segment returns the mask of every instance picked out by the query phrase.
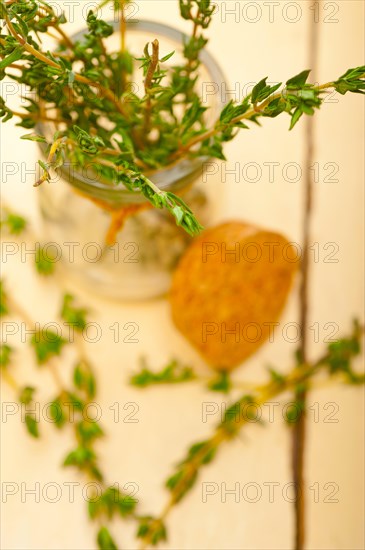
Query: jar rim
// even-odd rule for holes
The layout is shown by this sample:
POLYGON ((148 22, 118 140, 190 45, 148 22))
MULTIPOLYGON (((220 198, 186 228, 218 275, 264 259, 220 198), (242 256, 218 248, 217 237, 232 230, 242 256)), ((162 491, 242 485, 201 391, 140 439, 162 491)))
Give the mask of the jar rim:
MULTIPOLYGON (((105 183, 100 179, 90 179, 78 171, 73 170, 72 163, 66 161, 63 166, 59 169, 60 175, 64 177, 68 183, 85 193, 90 194, 96 198, 107 200, 120 200, 124 202, 129 199, 133 202, 139 202, 139 195, 119 186, 112 187, 109 183, 105 183)), ((191 159, 183 158, 174 163, 155 170, 151 171, 151 180, 162 189, 169 188, 173 186, 175 190, 182 189, 187 184, 196 179, 201 172, 204 164, 211 157, 205 156, 191 159)), ((182 44, 190 38, 187 34, 169 25, 151 20, 145 19, 131 19, 126 22, 127 30, 134 32, 153 32, 182 44)), ((218 83, 227 82, 223 71, 212 55, 205 49, 200 52, 200 60, 210 76, 211 82, 218 83)), ((51 125, 39 121, 36 126, 42 135, 47 134, 47 128, 51 125)), ((71 35, 72 40, 79 40, 84 36, 86 28, 71 35)), ((218 93, 217 108, 223 108, 226 103, 221 94, 218 93)), ((106 21, 117 31, 119 26, 117 20, 106 21)), ((39 143, 41 150, 45 153, 45 144, 39 143)), ((146 200, 141 196, 141 202, 146 200)))

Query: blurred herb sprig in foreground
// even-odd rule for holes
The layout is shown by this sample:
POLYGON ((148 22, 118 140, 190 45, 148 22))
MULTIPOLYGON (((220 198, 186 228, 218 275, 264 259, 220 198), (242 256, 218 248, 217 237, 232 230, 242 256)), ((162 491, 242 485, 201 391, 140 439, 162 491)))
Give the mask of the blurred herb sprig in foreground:
MULTIPOLYGON (((61 374, 65 365, 56 362, 62 352, 64 346, 71 343, 54 332, 35 329, 37 325, 5 289, 1 280, 0 295, 1 316, 10 316, 20 319, 25 323, 28 330, 35 333, 29 341, 36 363, 42 369, 46 368, 50 372, 57 392, 48 402, 47 420, 58 430, 69 428, 74 438, 74 445, 63 460, 63 466, 77 469, 91 483, 93 491, 88 493, 87 505, 90 519, 98 522, 97 541, 98 547, 102 550, 117 548, 108 526, 112 517, 127 519, 133 517, 138 501, 131 495, 120 489, 118 483, 109 486, 101 469, 95 447, 97 440, 105 435, 98 421, 89 417, 87 410, 89 403, 95 402, 97 383, 91 364, 83 350, 82 332, 87 323, 87 310, 76 306, 74 297, 67 293, 63 298, 60 317, 67 325, 72 327, 77 351, 77 358, 73 368, 72 379, 68 384, 64 384, 61 374)), ((35 412, 37 388, 33 385, 19 384, 15 378, 16 364, 16 348, 3 341, 0 348, 0 366, 2 378, 12 387, 24 413, 24 424, 29 434, 36 439, 41 438, 41 421, 35 412)))
MULTIPOLYGON (((88 509, 90 518, 98 522, 97 543, 101 550, 119 547, 110 532, 109 521, 114 518, 126 519, 136 522, 137 537, 141 539, 142 547, 158 544, 168 538, 166 520, 170 510, 184 498, 194 486, 203 466, 213 461, 222 444, 235 439, 245 425, 252 420, 249 414, 250 405, 262 405, 273 397, 286 394, 285 392, 315 385, 317 375, 355 385, 364 384, 364 376, 353 369, 352 361, 360 352, 360 339, 364 330, 355 321, 352 334, 328 345, 327 349, 320 359, 309 364, 304 363, 298 353, 293 368, 285 373, 269 368, 269 381, 259 386, 231 379, 227 373, 222 373, 212 380, 208 380, 208 388, 213 391, 227 392, 232 389, 249 388, 227 408, 223 419, 216 427, 210 437, 193 444, 166 481, 166 487, 169 493, 167 504, 160 515, 137 515, 137 501, 133 496, 106 481, 107 476, 103 473, 95 446, 98 440, 105 435, 99 422, 90 419, 82 413, 90 402, 96 402, 97 381, 91 364, 83 347, 82 334, 88 322, 88 310, 78 305, 74 297, 68 293, 63 296, 60 311, 60 317, 64 323, 73 328, 76 357, 72 371, 72 378, 66 385, 63 381, 63 349, 71 343, 53 331, 38 331, 34 322, 0 280, 0 313, 2 318, 11 316, 22 320, 26 325, 27 330, 34 333, 29 340, 40 375, 45 368, 51 373, 56 391, 51 396, 49 411, 52 422, 57 430, 69 430, 73 437, 73 444, 63 461, 63 466, 74 468, 99 487, 99 491, 89 496, 88 509)), ((42 427, 33 413, 37 392, 35 376, 30 384, 17 382, 16 375, 16 348, 7 340, 2 342, 0 350, 0 369, 2 378, 10 385, 25 411, 24 420, 26 428, 31 437, 41 438, 42 427)), ((141 388, 158 384, 174 384, 199 381, 199 376, 192 368, 174 360, 159 372, 153 371, 143 362, 141 370, 130 379, 133 385, 141 388)), ((8 209, 2 221, 12 234, 12 220, 17 220, 15 226, 29 227, 25 219, 8 209)), ((287 407, 287 423, 292 426, 300 417, 287 407)))
MULTIPOLYGON (((143 541, 142 548, 157 544, 167 539, 166 519, 172 508, 182 500, 194 486, 202 468, 212 462, 223 444, 235 439, 245 425, 255 420, 257 407, 265 404, 271 399, 291 390, 305 387, 310 388, 320 373, 328 378, 334 377, 346 384, 358 385, 364 383, 365 379, 364 374, 360 374, 353 370, 352 361, 361 351, 360 341, 363 334, 363 328, 355 321, 352 334, 328 345, 325 353, 317 360, 310 364, 302 363, 299 356, 296 357, 296 364, 287 374, 269 368, 269 381, 246 392, 226 409, 223 419, 216 427, 210 437, 202 441, 197 442, 192 445, 183 459, 177 464, 174 472, 166 481, 165 485, 169 493, 169 498, 160 516, 147 516, 141 519, 138 535, 143 541), (251 409, 253 418, 250 414, 250 404, 255 407, 251 409)), ((295 424, 305 412, 299 402, 295 407, 286 407, 286 420, 290 426, 295 424)), ((137 382, 135 376, 131 383, 137 382)), ((236 383, 232 382, 233 388, 236 383)))

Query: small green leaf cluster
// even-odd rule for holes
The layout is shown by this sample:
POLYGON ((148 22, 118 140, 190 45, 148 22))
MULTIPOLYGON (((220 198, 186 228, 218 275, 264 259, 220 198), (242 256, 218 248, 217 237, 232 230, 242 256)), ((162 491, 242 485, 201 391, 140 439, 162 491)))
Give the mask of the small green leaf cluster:
POLYGON ((90 477, 98 481, 102 481, 103 477, 102 474, 97 465, 97 459, 96 454, 90 446, 86 446, 83 441, 78 447, 68 453, 63 463, 64 466, 72 466, 76 468, 89 474, 90 477))
POLYGON ((84 308, 76 307, 74 304, 75 298, 70 294, 65 294, 63 298, 63 302, 61 310, 61 316, 64 321, 68 324, 73 326, 77 332, 81 332, 86 328, 87 322, 86 316, 88 312, 88 310, 84 308))
MULTIPOLYGON (((35 417, 34 414, 26 411, 24 417, 25 421, 25 425, 28 432, 32 437, 37 438, 39 437, 39 433, 38 422, 35 417)), ((25 406, 32 405, 34 402, 34 398, 35 388, 30 386, 26 386, 20 389, 18 398, 20 403, 25 406)))
POLYGON ((10 365, 11 360, 11 356, 13 352, 13 348, 7 344, 1 344, 0 347, 0 369, 4 369, 10 365))
POLYGON ((221 371, 218 376, 218 377, 214 379, 208 384, 208 388, 212 391, 227 393, 230 391, 233 385, 231 378, 229 373, 225 371, 221 371))
POLYGON ((61 393, 53 399, 50 405, 50 415, 56 427, 60 429, 69 421, 74 423, 75 412, 82 413, 85 405, 82 398, 71 391, 64 389, 62 389, 61 393))
POLYGON ((101 550, 117 550, 117 546, 112 537, 109 530, 106 526, 102 526, 99 530, 97 536, 97 540, 98 548, 101 550))
MULTIPOLYGON (((285 386, 286 380, 284 375, 275 369, 271 367, 269 367, 268 370, 270 377, 273 382, 274 383, 280 386, 285 386)), ((300 364, 303 362, 299 363, 298 361, 298 364, 300 364)))
POLYGON ((365 69, 365 65, 359 67, 353 68, 346 71, 339 79, 334 82, 334 86, 337 92, 344 96, 348 92, 358 93, 365 94, 365 84, 364 79, 365 69))
POLYGON ((7 301, 7 296, 3 280, 0 279, 0 316, 8 315, 9 311, 7 301))
POLYGON ((73 128, 74 130, 77 142, 81 150, 89 155, 96 155, 100 148, 104 148, 105 144, 101 138, 97 136, 92 138, 87 132, 80 128, 75 124, 73 128))
MULTIPOLYGON (((9 365, 10 365, 12 357, 14 351, 13 347, 6 342, 1 342, 0 347, 0 370, 6 370, 9 365)), ((7 294, 4 285, 3 280, 0 279, 0 317, 2 317, 9 314, 9 307, 7 301, 7 294)))
POLYGON ((265 100, 281 87, 281 83, 276 84, 272 86, 267 84, 267 77, 266 77, 260 81, 255 86, 252 91, 251 99, 253 104, 260 103, 265 100))
POLYGON ((96 391, 96 381, 94 376, 89 365, 84 361, 86 360, 82 360, 77 363, 74 370, 74 374, 73 379, 75 387, 79 390, 85 393, 86 396, 91 399, 95 397, 96 391))
POLYGON ((228 408, 226 410, 222 421, 219 427, 226 433, 228 437, 233 437, 239 432, 242 425, 245 421, 250 421, 252 414, 252 419, 255 420, 256 416, 255 417, 256 412, 250 409, 249 405, 255 402, 253 395, 244 395, 243 397, 234 403, 228 408))
MULTIPOLYGON (((6 105, 4 100, 0 95, 0 119, 2 119, 2 122, 6 122, 11 119, 12 119, 13 115, 13 111, 6 105)), ((1 71, 0 74, 1 76, 1 71)))
POLYGON ((184 20, 192 20, 196 25, 201 27, 205 30, 210 25, 211 19, 216 7, 211 0, 179 0, 180 9, 180 13, 184 20))
POLYGON ((330 375, 335 375, 339 374, 343 375, 346 381, 351 384, 363 384, 365 380, 364 374, 359 374, 353 369, 352 364, 353 359, 360 353, 361 349, 360 342, 360 338, 363 333, 363 329, 360 325, 358 321, 354 321, 353 332, 351 336, 347 338, 342 338, 335 342, 331 342, 328 346, 328 354, 323 361, 327 365, 330 375))
POLYGON ((0 226, 3 231, 4 227, 11 235, 20 235, 26 229, 27 225, 26 219, 23 216, 16 214, 8 209, 2 209, 1 213, 0 226))
POLYGON ((55 269, 55 261, 56 257, 50 251, 49 247, 41 245, 37 247, 35 258, 35 266, 38 274, 45 276, 49 276, 53 274, 55 269))
POLYGON ((172 476, 167 479, 166 486, 170 491, 174 503, 179 502, 185 495, 192 488, 196 481, 198 473, 200 467, 209 463, 212 461, 216 453, 216 448, 210 439, 193 444, 189 449, 186 458, 178 464, 176 471, 172 476))
POLYGON ((110 486, 103 491, 101 495, 94 496, 93 498, 89 499, 88 506, 89 514, 91 519, 106 517, 110 520, 115 515, 126 517, 132 514, 135 510, 138 501, 134 497, 122 492, 116 486, 110 486))
POLYGON ((179 383, 189 381, 195 379, 196 377, 192 368, 187 366, 182 365, 178 360, 171 360, 166 367, 156 372, 149 369, 144 362, 140 372, 132 376, 130 380, 131 385, 139 387, 146 387, 152 385, 170 383, 179 383))
POLYGON ((36 357, 38 364, 41 365, 45 364, 51 358, 55 356, 59 356, 64 346, 67 342, 64 338, 57 333, 49 329, 43 329, 37 331, 32 337, 30 342, 33 347, 36 357))
MULTIPOLYGON (((199 67, 200 61, 199 59, 200 53, 206 45, 208 40, 201 31, 207 29, 211 22, 213 14, 215 10, 215 5, 209 0, 179 0, 180 10, 180 14, 183 19, 193 22, 194 28, 192 35, 184 44, 183 52, 185 57, 187 60, 186 72, 188 75, 199 67)), ((197 96, 194 93, 192 87, 188 86, 186 93, 186 97, 192 99, 197 96)))
POLYGON ((101 19, 96 16, 92 10, 89 10, 87 17, 87 24, 90 36, 96 37, 107 38, 113 34, 113 26, 107 23, 101 19))
POLYGON ((142 539, 146 539, 151 545, 155 546, 160 543, 167 540, 167 530, 165 525, 163 521, 159 518, 155 518, 152 516, 144 516, 140 518, 140 522, 139 527, 137 533, 137 537, 142 539))

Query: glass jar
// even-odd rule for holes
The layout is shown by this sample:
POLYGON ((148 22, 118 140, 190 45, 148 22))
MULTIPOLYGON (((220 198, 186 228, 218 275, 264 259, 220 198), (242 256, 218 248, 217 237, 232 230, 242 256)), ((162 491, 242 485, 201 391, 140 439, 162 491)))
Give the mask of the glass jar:
MULTIPOLYGON (((179 259, 191 240, 184 230, 176 226, 175 221, 167 211, 153 209, 143 197, 89 175, 87 165, 82 172, 76 173, 67 162, 60 171, 57 180, 39 187, 39 201, 47 243, 55 243, 58 263, 65 274, 91 292, 110 298, 133 300, 153 298, 168 292, 172 273, 179 259), (112 220, 122 225, 113 244, 107 242, 112 220)), ((209 224, 209 203, 203 190, 193 184, 200 178, 206 158, 182 159, 172 166, 146 174, 160 189, 172 191, 183 198, 203 225, 209 224)), ((176 51, 174 58, 182 54, 182 45, 187 36, 175 29, 159 23, 141 20, 128 22, 127 39, 133 47, 133 52, 142 52, 146 42, 158 37, 163 52, 176 51)), ((222 72, 208 52, 204 51, 201 55, 199 78, 201 84, 207 90, 216 90, 206 103, 210 108, 208 112, 213 122, 218 116, 223 104, 219 85, 225 82, 222 72)), ((39 124, 39 132, 46 136, 52 136, 55 130, 50 124, 39 124)), ((71 37, 76 40, 83 36, 81 32, 71 37)), ((115 32, 108 40, 119 38, 115 32)))

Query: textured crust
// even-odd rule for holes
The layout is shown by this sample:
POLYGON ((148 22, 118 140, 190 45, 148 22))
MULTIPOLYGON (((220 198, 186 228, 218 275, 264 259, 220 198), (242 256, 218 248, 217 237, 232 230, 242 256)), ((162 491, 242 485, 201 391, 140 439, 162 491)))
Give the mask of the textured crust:
POLYGON ((182 258, 174 274, 170 296, 173 321, 181 332, 214 368, 229 370, 239 365, 266 341, 274 327, 269 325, 277 321, 282 311, 291 287, 293 276, 298 267, 298 259, 295 250, 285 237, 277 233, 263 230, 241 222, 230 222, 207 230, 199 237, 195 239, 182 258))

